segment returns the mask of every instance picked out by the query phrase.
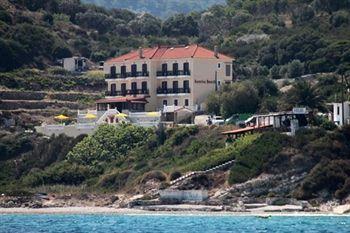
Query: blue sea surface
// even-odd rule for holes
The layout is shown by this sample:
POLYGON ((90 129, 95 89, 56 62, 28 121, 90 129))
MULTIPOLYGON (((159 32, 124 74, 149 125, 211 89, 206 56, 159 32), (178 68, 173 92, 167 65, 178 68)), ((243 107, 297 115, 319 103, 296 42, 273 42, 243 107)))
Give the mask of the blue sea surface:
POLYGON ((323 216, 301 217, 273 216, 267 219, 263 219, 252 216, 204 216, 182 215, 88 215, 38 215, 11 214, 7 215, 0 215, 0 233, 22 233, 43 232, 47 233, 70 232, 85 233, 89 232, 96 233, 105 233, 109 232, 126 233, 158 233, 162 232, 171 233, 216 233, 237 232, 241 233, 246 232, 252 233, 259 232, 279 232, 284 233, 295 232, 328 232, 341 233, 350 232, 350 216, 336 217, 323 216))

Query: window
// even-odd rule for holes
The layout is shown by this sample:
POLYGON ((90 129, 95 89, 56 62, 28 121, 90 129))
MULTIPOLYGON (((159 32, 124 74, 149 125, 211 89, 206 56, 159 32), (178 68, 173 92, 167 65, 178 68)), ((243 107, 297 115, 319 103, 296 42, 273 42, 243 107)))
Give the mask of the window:
POLYGON ((116 79, 116 67, 114 66, 113 65, 110 69, 110 77, 114 79, 115 77, 116 79))
POLYGON ((178 93, 178 81, 173 81, 173 89, 174 93, 178 93))
POLYGON ((218 64, 218 68, 221 68, 221 64, 219 62, 218 64))
POLYGON ((165 63, 163 64, 162 65, 162 74, 163 76, 167 76, 167 64, 165 63))
POLYGON ((167 106, 167 100, 163 100, 163 106, 167 106))
POLYGON ((121 92, 124 97, 126 94, 126 85, 127 84, 123 83, 121 85, 121 92))
POLYGON ((132 64, 131 67, 131 75, 132 77, 136 77, 137 75, 137 65, 136 64, 132 64))
POLYGON ((142 74, 143 76, 147 76, 148 75, 147 72, 148 74, 148 69, 147 64, 142 64, 142 74))
POLYGON ((178 63, 173 63, 173 75, 178 75, 178 63))
POLYGON ((189 67, 189 63, 187 62, 186 61, 183 65, 184 75, 189 75, 190 74, 189 67))
POLYGON ((132 82, 131 85, 131 89, 132 91, 136 91, 137 89, 137 83, 136 82, 132 82))
POLYGON ((340 115, 340 107, 338 105, 337 110, 337 115, 340 115))
POLYGON ((121 66, 121 77, 124 78, 126 77, 126 66, 121 66))
POLYGON ((178 100, 176 98, 174 101, 174 105, 177 106, 178 106, 178 100))
POLYGON ((185 99, 185 106, 189 106, 189 100, 187 99, 185 99))
POLYGON ((144 95, 147 91, 147 82, 145 81, 143 82, 142 83, 142 91, 144 95))
POLYGON ((184 81, 183 82, 183 87, 185 92, 189 90, 189 82, 190 81, 186 80, 184 81))
POLYGON ((110 89, 111 87, 110 91, 112 96, 115 96, 116 94, 116 84, 111 84, 110 89))
POLYGON ((167 83, 168 82, 164 81, 162 83, 162 89, 167 89, 167 83))
POLYGON ((226 65, 226 76, 231 76, 231 65, 226 65))

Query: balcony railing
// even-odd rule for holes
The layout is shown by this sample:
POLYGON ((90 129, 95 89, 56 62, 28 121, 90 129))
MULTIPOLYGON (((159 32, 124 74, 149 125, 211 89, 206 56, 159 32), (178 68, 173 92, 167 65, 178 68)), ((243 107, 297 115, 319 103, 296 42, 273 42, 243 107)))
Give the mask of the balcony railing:
POLYGON ((190 76, 190 72, 191 73, 188 69, 188 71, 178 70, 180 71, 175 72, 177 71, 157 71, 157 77, 162 76, 190 76))
POLYGON ((190 88, 157 88, 157 94, 177 94, 186 93, 190 93, 190 88))
POLYGON ((133 72, 119 73, 114 75, 110 74, 105 74, 105 79, 123 79, 133 77, 149 77, 149 73, 148 71, 146 72, 133 72))
POLYGON ((136 89, 134 90, 117 91, 107 91, 105 92, 105 96, 120 96, 137 95, 143 95, 141 94, 147 95, 149 94, 149 90, 147 89, 136 89))

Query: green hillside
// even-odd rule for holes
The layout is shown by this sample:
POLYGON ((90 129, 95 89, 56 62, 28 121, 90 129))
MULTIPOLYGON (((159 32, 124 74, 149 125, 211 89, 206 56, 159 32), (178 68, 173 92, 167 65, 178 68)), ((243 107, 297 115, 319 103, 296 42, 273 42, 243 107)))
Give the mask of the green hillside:
POLYGON ((193 11, 202 11, 215 4, 224 4, 226 0, 109 0, 83 0, 84 3, 90 3, 94 4, 108 8, 123 8, 131 10, 137 12, 146 12, 161 18, 166 18, 173 14, 180 13, 189 13, 193 11))
POLYGON ((83 4, 78 0, 23 1, 16 0, 5 0, 0 2, 0 47, 2 52, 0 58, 0 71, 10 70, 23 66, 33 66, 41 68, 54 64, 57 59, 75 54, 79 54, 96 61, 103 60, 109 57, 124 53, 140 46, 152 46, 160 44, 179 44, 198 43, 211 48, 217 44, 223 53, 237 57, 235 71, 237 78, 249 78, 262 76, 275 78, 288 77, 294 78, 304 74, 309 74, 323 72, 332 72, 338 69, 340 64, 348 67, 350 50, 350 31, 348 30, 350 21, 348 1, 315 0, 304 1, 270 0, 228 1, 227 6, 214 6, 201 13, 197 12, 186 15, 180 14, 162 20, 149 14, 136 14, 126 10, 114 9, 110 10, 92 5, 83 4))

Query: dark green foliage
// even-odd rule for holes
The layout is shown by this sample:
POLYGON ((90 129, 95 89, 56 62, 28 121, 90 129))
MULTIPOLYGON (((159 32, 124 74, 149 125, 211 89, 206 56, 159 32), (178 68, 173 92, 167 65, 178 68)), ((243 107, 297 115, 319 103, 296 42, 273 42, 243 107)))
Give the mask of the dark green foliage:
POLYGON ((173 14, 178 13, 189 13, 193 11, 201 11, 207 9, 210 5, 217 4, 221 4, 226 2, 223 0, 163 0, 159 0, 155 1, 151 0, 113 0, 109 1, 105 0, 83 0, 83 2, 98 4, 98 5, 110 8, 126 8, 134 11, 141 12, 145 11, 152 14, 162 18, 166 18, 173 14))
POLYGON ((58 163, 48 168, 43 171, 36 169, 31 170, 31 172, 23 179, 23 183, 33 187, 43 185, 52 185, 56 184, 73 185, 78 185, 82 183, 82 182, 96 174, 87 167, 80 165, 74 164, 64 161, 65 162, 58 163))
POLYGON ((320 95, 319 92, 319 88, 318 90, 316 86, 313 86, 309 83, 305 81, 301 80, 294 83, 292 88, 285 94, 281 100, 281 106, 280 108, 285 110, 289 110, 296 106, 307 107, 313 110, 316 109, 321 110, 321 111, 325 110, 325 97, 320 95))
POLYGON ((142 127, 132 125, 122 124, 117 127, 112 126, 108 125, 101 125, 97 131, 92 136, 88 136, 75 146, 72 151, 69 152, 68 157, 68 161, 84 165, 95 165, 102 162, 110 162, 116 160, 121 160, 132 148, 144 145, 147 141, 151 133, 152 132, 142 127))
POLYGON ((170 132, 171 136, 170 141, 170 145, 173 146, 179 145, 187 138, 192 135, 196 135, 194 134, 198 133, 198 127, 194 126, 195 127, 184 127, 177 130, 173 133, 170 132))
POLYGON ((313 168, 308 176, 304 181, 300 189, 295 194, 297 198, 308 199, 315 198, 319 196, 318 192, 327 190, 329 195, 327 198, 331 198, 333 193, 336 193, 336 198, 344 198, 350 193, 350 189, 345 189, 349 186, 348 181, 350 174, 350 160, 334 160, 330 161, 326 160, 321 162, 313 168))
POLYGON ((181 172, 177 171, 175 171, 171 173, 170 176, 170 181, 175 180, 180 177, 182 176, 181 172))
POLYGON ((207 100, 207 104, 208 112, 212 113, 219 114, 226 118, 230 117, 235 114, 244 113, 255 113, 259 111, 269 111, 277 108, 277 102, 274 97, 278 96, 279 92, 277 87, 275 83, 265 77, 260 79, 255 79, 252 81, 244 81, 224 86, 220 92, 215 92, 211 93, 207 100))
POLYGON ((182 35, 189 36, 198 36, 199 31, 198 30, 198 23, 194 20, 192 16, 187 16, 183 14, 178 14, 171 17, 164 21, 162 28, 162 33, 168 36, 184 36, 182 35))

